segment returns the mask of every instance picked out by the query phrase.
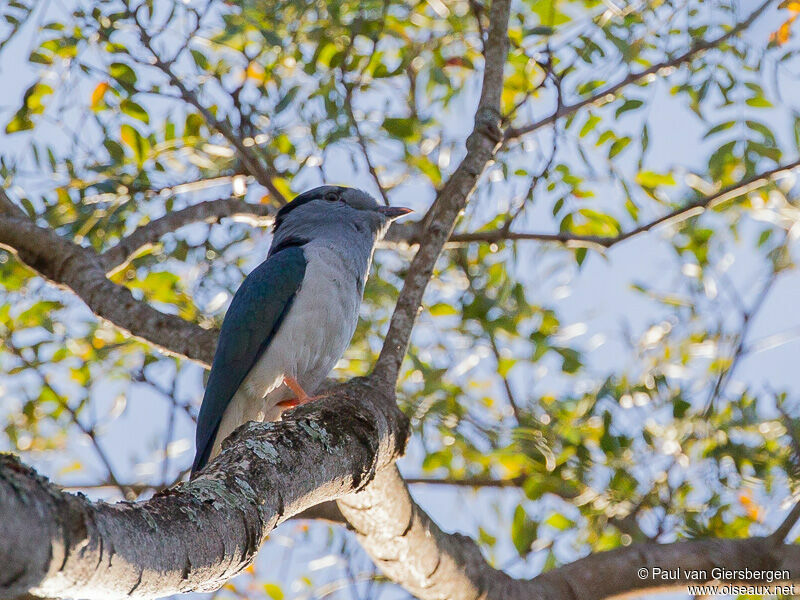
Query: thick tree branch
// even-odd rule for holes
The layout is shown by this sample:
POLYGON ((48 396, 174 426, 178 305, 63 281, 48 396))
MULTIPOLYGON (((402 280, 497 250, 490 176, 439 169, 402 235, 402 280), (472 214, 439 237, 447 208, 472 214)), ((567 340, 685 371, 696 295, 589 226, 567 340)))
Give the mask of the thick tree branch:
MULTIPOLYGON (((144 502, 110 505, 63 493, 9 455, 0 456, 0 557, 5 568, 0 576, 0 597, 42 596, 100 598, 151 598, 178 592, 214 590, 250 563, 267 533, 293 515, 340 521, 339 512, 325 500, 339 498, 339 507, 374 560, 390 578, 421 599, 506 600, 537 598, 597 600, 645 590, 684 590, 686 585, 712 581, 714 568, 789 571, 788 581, 796 581, 800 570, 800 548, 773 538, 703 540, 663 544, 640 544, 590 556, 528 580, 516 580, 489 566, 470 537, 442 532, 412 500, 396 468, 391 465, 405 446, 408 422, 397 409, 394 401, 366 380, 353 380, 314 404, 293 411, 282 422, 243 425, 225 445, 223 451, 199 477, 144 502), (652 575, 654 566, 667 570, 680 569, 680 576, 666 583, 652 575), (706 578, 686 579, 688 569, 707 570, 706 578)), ((723 582, 742 581, 734 575, 719 577, 723 582)))
POLYGON ((725 33, 711 40, 698 42, 683 53, 663 62, 657 63, 638 73, 631 73, 618 83, 598 91, 590 96, 574 103, 561 106, 548 116, 527 125, 507 129, 504 136, 504 143, 512 141, 526 134, 555 123, 559 119, 574 113, 586 106, 605 100, 607 96, 616 94, 619 90, 644 78, 656 74, 663 69, 673 68, 690 61, 706 51, 717 47, 732 37, 748 28, 771 4, 775 4, 774 0, 766 0, 745 19, 737 24, 725 33))
POLYGON ((4 213, 16 217, 24 218, 27 216, 25 212, 11 200, 6 191, 6 190, 0 187, 0 213, 4 213))
MULTIPOLYGON (((498 489, 503 488, 520 488, 527 477, 522 476, 508 479, 500 479, 485 477, 452 478, 448 477, 439 478, 429 477, 408 477, 404 479, 408 485, 432 485, 475 488, 479 489, 488 488, 498 489)), ((63 490, 73 492, 110 489, 119 486, 138 496, 146 492, 160 492, 174 484, 165 485, 138 483, 115 483, 107 480, 98 482, 84 484, 76 483, 60 486, 63 490)), ((565 484, 563 488, 553 493, 560 497, 571 499, 578 495, 574 488, 565 484)), ((180 476, 174 483, 175 484, 186 475, 188 471, 180 476)))
POLYGON ((797 502, 792 508, 784 520, 774 532, 770 536, 773 541, 779 544, 784 542, 785 539, 789 534, 794 526, 800 518, 800 502, 797 502))
POLYGON ((295 409, 279 423, 247 423, 224 444, 223 452, 195 479, 140 503, 91 503, 84 497, 64 493, 9 455, 0 455, 0 598, 14 598, 29 593, 36 596, 96 598, 153 598, 181 592, 214 590, 251 563, 266 535, 281 522, 320 503, 360 489, 379 472, 402 454, 408 434, 408 421, 397 408, 393 397, 386 396, 365 380, 353 380, 312 405, 295 409))
MULTIPOLYGON (((443 533, 414 502, 396 469, 391 467, 381 471, 365 490, 337 500, 341 511, 355 530, 363 547, 387 576, 422 600, 527 600, 531 598, 598 600, 639 591, 672 589, 686 593, 686 584, 700 584, 713 580, 712 568, 739 569, 788 570, 792 581, 800 581, 800 546, 785 545, 771 538, 697 540, 670 544, 645 543, 595 554, 528 580, 517 580, 490 566, 484 559, 474 541, 465 535, 443 533), (681 570, 681 577, 666 582, 651 575, 654 567, 681 570), (706 569, 708 577, 690 580, 685 577, 685 570, 706 569), (638 571, 648 569, 647 576, 642 578, 638 571)), ((723 581, 736 581, 723 577, 723 581)))
POLYGON ((21 261, 55 284, 67 287, 83 300, 96 315, 132 335, 158 347, 166 353, 180 355, 205 364, 210 364, 216 345, 217 332, 204 329, 177 316, 162 313, 145 303, 136 300, 128 289, 113 283, 106 276, 105 270, 94 252, 65 239, 51 229, 39 227, 26 217, 19 217, 0 214, 0 246, 17 255, 21 261))
POLYGON ((485 63, 481 94, 475 117, 473 132, 466 141, 467 154, 437 196, 424 221, 425 235, 410 266, 393 314, 385 341, 374 369, 374 374, 393 386, 406 352, 414 322, 427 284, 432 274, 435 263, 452 232, 459 214, 465 206, 483 171, 498 149, 502 140, 500 106, 503 83, 503 72, 507 55, 510 0, 494 0, 490 9, 490 23, 485 51, 485 63))

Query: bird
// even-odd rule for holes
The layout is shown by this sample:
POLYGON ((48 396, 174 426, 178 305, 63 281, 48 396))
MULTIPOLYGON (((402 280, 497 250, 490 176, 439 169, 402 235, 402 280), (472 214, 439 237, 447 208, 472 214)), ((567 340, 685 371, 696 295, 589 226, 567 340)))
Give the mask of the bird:
POLYGON ((344 353, 354 333, 375 246, 394 220, 413 211, 405 207, 381 206, 365 191, 342 186, 324 185, 300 194, 277 211, 273 227, 273 238, 266 259, 247 276, 236 292, 224 317, 197 422, 195 456, 192 468, 192 478, 220 451, 222 441, 246 421, 278 421, 283 411, 316 399, 311 393, 321 384, 344 353))

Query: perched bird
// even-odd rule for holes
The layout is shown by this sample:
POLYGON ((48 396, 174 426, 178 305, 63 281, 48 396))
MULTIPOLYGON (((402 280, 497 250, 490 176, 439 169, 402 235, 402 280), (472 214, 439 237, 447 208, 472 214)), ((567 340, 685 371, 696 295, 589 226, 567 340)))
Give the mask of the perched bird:
POLYGON ((315 390, 342 356, 354 332, 375 245, 393 220, 411 212, 408 208, 379 206, 371 196, 361 190, 335 186, 322 186, 303 193, 282 207, 276 215, 273 240, 266 260, 250 273, 234 296, 224 319, 198 419, 193 475, 220 451, 221 441, 246 421, 278 421, 283 410, 314 400, 306 392, 315 390))

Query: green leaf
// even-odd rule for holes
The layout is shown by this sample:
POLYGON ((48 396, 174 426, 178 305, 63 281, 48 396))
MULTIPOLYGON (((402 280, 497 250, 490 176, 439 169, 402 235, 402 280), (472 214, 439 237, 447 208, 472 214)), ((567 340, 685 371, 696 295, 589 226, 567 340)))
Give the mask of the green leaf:
POLYGON ((624 137, 614 141, 609 150, 608 158, 610 159, 614 157, 627 147, 631 140, 632 139, 628 137, 624 137))
POLYGON ((208 71, 210 67, 209 61, 205 55, 200 51, 195 49, 191 49, 190 52, 197 67, 204 71, 208 71))
POLYGON ((767 99, 762 96, 755 96, 747 99, 745 102, 748 106, 759 108, 771 108, 773 105, 767 99))
POLYGON ((140 104, 128 99, 124 99, 120 104, 120 110, 129 116, 145 123, 149 124, 149 116, 146 110, 140 104))
POLYGON ((615 116, 618 118, 623 114, 630 111, 635 110, 639 108, 644 104, 642 100, 634 99, 627 99, 616 111, 615 116))
POLYGON ((728 121, 716 125, 708 130, 704 136, 704 139, 731 128, 736 124, 736 121, 728 121))
POLYGON ((141 135, 135 128, 127 124, 122 124, 120 133, 122 141, 131 148, 138 164, 141 166, 146 159, 150 149, 149 141, 141 135))
POLYGON ((125 87, 128 88, 134 85, 137 81, 137 76, 133 69, 127 64, 119 62, 114 62, 109 67, 109 75, 125 87))
POLYGON ((21 131, 33 129, 34 125, 28 115, 28 111, 23 109, 19 109, 5 127, 5 132, 9 134, 21 131))
POLYGON ((185 117, 184 137, 199 137, 201 127, 204 123, 203 117, 196 113, 190 113, 185 117))
POLYGON ((515 509, 511 527, 511 533, 512 541, 519 555, 524 558, 528 554, 533 543, 536 539, 538 529, 538 525, 529 518, 522 505, 518 505, 515 509))
POLYGON ((125 155, 124 154, 124 150, 120 144, 113 140, 109 139, 104 139, 103 144, 110 156, 116 163, 120 163, 124 162, 125 155))
POLYGON ((552 27, 541 25, 525 30, 524 33, 525 36, 536 35, 552 35, 556 30, 552 27))
POLYGON ((683 418, 686 414, 691 405, 690 403, 680 398, 676 398, 672 400, 673 408, 673 417, 677 419, 683 418))
POLYGON ((593 114, 590 114, 586 122, 582 127, 579 133, 580 137, 584 137, 595 128, 597 124, 601 121, 601 117, 593 114))
POLYGON ((459 315, 460 311, 458 310, 452 305, 448 303, 437 303, 429 307, 429 313, 434 316, 452 316, 459 315))
POLYGON ((396 138, 411 141, 419 137, 415 127, 414 120, 410 118, 396 118, 388 117, 384 119, 382 126, 389 134, 396 138))
POLYGON ((297 95, 300 89, 300 86, 293 86, 281 99, 275 107, 275 114, 279 113, 286 109, 291 103, 297 95))
POLYGON ((582 266, 586 258, 588 253, 587 248, 583 247, 575 249, 575 256, 578 266, 582 266))
POLYGON ((794 136, 795 144, 796 148, 800 149, 800 115, 795 114, 793 118, 793 124, 794 136))

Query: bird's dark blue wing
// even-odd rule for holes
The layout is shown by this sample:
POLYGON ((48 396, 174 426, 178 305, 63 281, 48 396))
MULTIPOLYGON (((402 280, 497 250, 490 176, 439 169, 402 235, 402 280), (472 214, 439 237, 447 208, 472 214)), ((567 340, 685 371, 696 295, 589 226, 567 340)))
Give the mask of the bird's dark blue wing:
POLYGON ((302 248, 298 246, 287 246, 273 253, 246 278, 236 293, 224 318, 216 350, 199 415, 196 436, 196 454, 192 470, 193 474, 204 467, 209 458, 222 417, 234 395, 250 371, 269 344, 289 309, 304 277, 306 264, 302 248))

